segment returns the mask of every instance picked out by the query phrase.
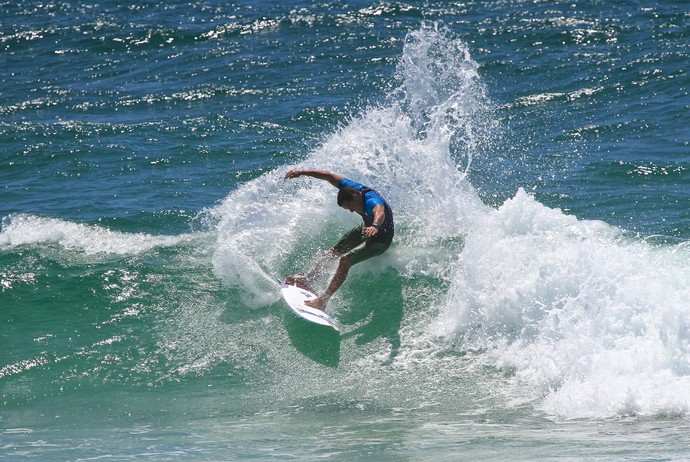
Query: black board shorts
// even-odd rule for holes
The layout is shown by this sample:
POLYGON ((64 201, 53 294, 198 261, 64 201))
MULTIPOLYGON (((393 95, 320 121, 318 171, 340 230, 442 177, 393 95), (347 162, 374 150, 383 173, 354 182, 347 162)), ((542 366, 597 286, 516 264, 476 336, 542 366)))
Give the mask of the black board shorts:
POLYGON ((334 245, 333 249, 336 254, 340 256, 347 255, 350 261, 350 265, 354 265, 385 252, 391 244, 392 240, 383 241, 372 238, 367 238, 362 234, 363 230, 363 225, 359 225, 348 232, 334 245))

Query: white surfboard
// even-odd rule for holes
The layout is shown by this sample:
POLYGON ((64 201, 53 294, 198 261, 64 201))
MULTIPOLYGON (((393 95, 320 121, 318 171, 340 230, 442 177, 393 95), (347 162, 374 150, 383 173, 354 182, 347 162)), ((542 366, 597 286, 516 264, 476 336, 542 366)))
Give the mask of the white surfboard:
POLYGON ((321 310, 305 305, 305 301, 317 298, 317 296, 311 292, 296 286, 283 283, 281 286, 281 294, 292 311, 303 319, 314 323, 331 327, 339 332, 340 326, 337 320, 321 310))

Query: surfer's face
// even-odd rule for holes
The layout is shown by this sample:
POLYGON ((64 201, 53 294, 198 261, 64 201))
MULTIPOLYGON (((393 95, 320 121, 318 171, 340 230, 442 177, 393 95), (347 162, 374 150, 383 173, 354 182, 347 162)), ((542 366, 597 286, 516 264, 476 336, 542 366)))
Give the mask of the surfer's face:
POLYGON ((341 207, 354 213, 362 213, 360 212, 361 206, 361 201, 354 200, 352 201, 344 201, 341 207))

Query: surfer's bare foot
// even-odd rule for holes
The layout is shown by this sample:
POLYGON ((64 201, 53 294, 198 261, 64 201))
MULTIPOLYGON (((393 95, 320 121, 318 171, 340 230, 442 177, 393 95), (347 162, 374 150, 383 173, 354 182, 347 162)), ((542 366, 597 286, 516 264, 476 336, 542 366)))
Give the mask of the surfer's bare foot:
POLYGON ((317 298, 310 300, 308 300, 304 302, 307 306, 321 310, 325 310, 328 300, 321 297, 317 297, 317 298))

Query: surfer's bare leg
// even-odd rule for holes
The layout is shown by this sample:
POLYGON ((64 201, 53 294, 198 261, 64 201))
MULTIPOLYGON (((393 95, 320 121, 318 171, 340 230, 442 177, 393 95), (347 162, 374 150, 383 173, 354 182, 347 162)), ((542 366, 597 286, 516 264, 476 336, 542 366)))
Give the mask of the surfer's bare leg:
POLYGON ((346 255, 341 257, 337 269, 324 294, 312 300, 306 301, 305 304, 311 307, 321 309, 321 310, 325 309, 329 299, 340 287, 346 279, 351 265, 349 257, 346 255))
POLYGON ((334 260, 338 260, 339 256, 335 249, 330 249, 320 256, 310 271, 305 274, 294 274, 287 277, 285 281, 286 284, 295 285, 304 289, 312 291, 311 285, 323 272, 327 264, 334 260))
POLYGON ((326 252, 320 256, 320 258, 316 262, 311 270, 305 275, 308 280, 312 281, 320 276, 323 272, 325 267, 329 262, 334 260, 338 258, 339 256, 335 250, 336 249, 331 249, 326 252))
POLYGON ((306 275, 307 281, 313 281, 321 276, 327 269, 327 265, 330 265, 333 261, 338 259, 351 250, 362 243, 362 233, 361 226, 357 226, 342 236, 340 240, 330 249, 321 255, 312 268, 306 275))

